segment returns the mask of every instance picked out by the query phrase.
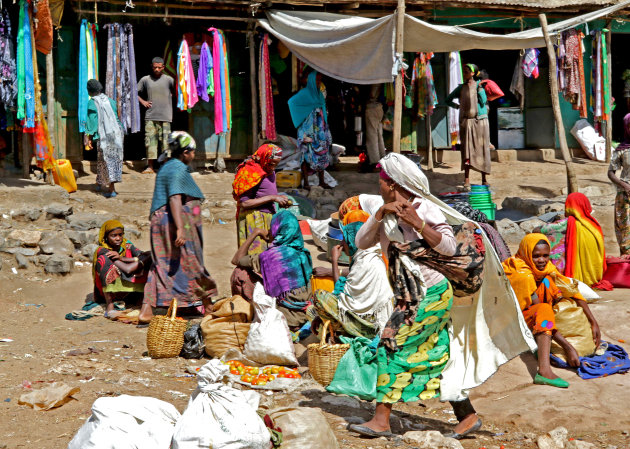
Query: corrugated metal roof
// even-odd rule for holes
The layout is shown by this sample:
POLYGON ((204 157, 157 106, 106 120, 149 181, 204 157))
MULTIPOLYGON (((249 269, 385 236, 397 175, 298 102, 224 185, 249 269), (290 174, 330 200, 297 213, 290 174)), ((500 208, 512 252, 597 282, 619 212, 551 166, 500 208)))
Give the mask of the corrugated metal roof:
POLYGON ((489 5, 499 7, 521 7, 547 9, 566 8, 576 8, 574 7, 585 8, 602 6, 609 6, 620 3, 623 0, 458 0, 454 1, 426 0, 421 0, 417 2, 412 0, 410 4, 420 3, 442 7, 452 6, 454 4, 489 5))

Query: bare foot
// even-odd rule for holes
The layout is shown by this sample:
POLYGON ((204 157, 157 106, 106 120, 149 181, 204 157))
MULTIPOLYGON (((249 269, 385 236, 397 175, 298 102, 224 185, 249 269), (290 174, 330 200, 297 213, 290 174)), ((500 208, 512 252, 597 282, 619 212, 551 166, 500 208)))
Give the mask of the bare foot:
POLYGON ((461 421, 457 424, 453 430, 454 432, 459 434, 463 434, 470 429, 477 423, 479 418, 475 413, 468 415, 461 421))
POLYGON ((139 323, 144 324, 145 324, 150 322, 153 315, 152 307, 148 304, 143 303, 138 318, 139 323))

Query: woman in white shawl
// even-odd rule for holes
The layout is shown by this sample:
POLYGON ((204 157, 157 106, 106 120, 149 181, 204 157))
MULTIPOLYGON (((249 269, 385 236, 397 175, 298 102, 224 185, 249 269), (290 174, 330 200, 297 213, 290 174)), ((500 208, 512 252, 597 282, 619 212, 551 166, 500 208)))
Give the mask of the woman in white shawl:
POLYGON ((332 269, 322 273, 326 276, 332 276, 336 286, 332 293, 324 290, 317 290, 313 296, 314 309, 322 320, 331 322, 331 329, 355 337, 363 337, 371 339, 380 334, 393 310, 393 292, 389 283, 380 245, 376 244, 370 248, 358 250, 355 243, 356 234, 365 221, 369 218, 369 214, 358 209, 345 215, 343 222, 344 250, 351 258, 350 270, 343 276, 338 266, 338 261, 342 249, 341 245, 332 249, 332 269))
POLYGON ((87 84, 88 93, 91 97, 87 105, 86 140, 86 147, 91 150, 95 140, 97 147, 97 185, 99 189, 104 191, 104 196, 108 198, 117 196, 113 183, 122 182, 123 150, 123 132, 119 121, 115 102, 103 94, 103 86, 98 80, 90 79, 87 84))
POLYGON ((358 248, 368 248, 380 241, 383 252, 388 253, 390 281, 393 285, 396 305, 382 333, 378 351, 377 404, 374 417, 362 425, 350 425, 349 429, 365 436, 375 437, 391 435, 389 419, 392 404, 399 401, 411 402, 437 397, 451 402, 459 422, 449 436, 459 438, 481 427, 481 422, 468 398, 468 391, 486 380, 505 362, 525 351, 535 349, 535 343, 521 316, 517 301, 501 269, 501 265, 486 236, 481 231, 486 250, 484 268, 487 274, 482 287, 474 296, 454 301, 451 285, 442 274, 408 256, 401 248, 403 244, 418 241, 445 256, 454 255, 458 247, 450 225, 466 222, 466 218, 431 195, 427 178, 411 160, 398 154, 389 154, 381 160, 380 191, 385 203, 361 228, 355 239, 358 248))

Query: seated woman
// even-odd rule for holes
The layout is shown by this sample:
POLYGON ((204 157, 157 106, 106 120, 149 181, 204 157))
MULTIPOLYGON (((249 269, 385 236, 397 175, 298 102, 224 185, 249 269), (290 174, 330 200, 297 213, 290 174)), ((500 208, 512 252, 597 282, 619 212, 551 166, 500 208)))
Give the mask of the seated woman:
MULTIPOLYGON (((268 230, 272 215, 275 213, 275 202, 281 207, 289 206, 289 198, 278 194, 275 169, 282 157, 282 149, 275 144, 262 144, 255 153, 238 167, 233 184, 233 196, 237 203, 237 227, 238 243, 240 247, 255 228, 268 230)), ((267 248, 267 242, 258 237, 250 246, 248 254, 259 254, 267 248)))
POLYGON ((356 196, 350 197, 343 201, 338 210, 339 216, 339 220, 343 221, 346 215, 354 211, 363 211, 371 215, 375 213, 383 205, 383 201, 380 195, 361 194, 356 196))
POLYGON ((236 267, 231 277, 232 295, 240 295, 251 302, 253 295, 254 284, 262 280, 265 291, 269 296, 276 298, 279 309, 285 317, 289 326, 293 330, 298 329, 307 321, 306 310, 312 305, 309 299, 311 290, 310 281, 312 273, 312 261, 310 253, 304 246, 304 241, 297 218, 290 211, 284 210, 273 215, 269 230, 255 228, 233 256, 232 262, 236 267), (258 236, 270 244, 267 250, 258 255, 248 254, 249 248, 258 236))
POLYGON ((335 288, 333 293, 323 290, 317 290, 313 296, 314 311, 317 315, 312 319, 330 320, 333 331, 340 331, 347 335, 373 338, 381 333, 393 310, 393 301, 394 295, 388 280, 386 267, 382 257, 380 243, 364 250, 358 249, 355 243, 355 236, 369 215, 362 211, 356 210, 344 215, 343 226, 344 244, 334 247, 332 251, 332 269, 330 273, 335 281, 335 288), (343 249, 351 258, 349 273, 343 277, 338 267, 338 260, 343 249))
POLYGON ((150 253, 140 251, 128 240, 124 238, 124 226, 118 220, 108 220, 102 226, 99 233, 99 246, 95 252, 93 260, 94 296, 96 302, 106 302, 105 318, 114 318, 116 314, 113 301, 123 299, 131 293, 143 293, 145 284, 147 280, 147 271, 151 264, 151 258, 150 253))
POLYGON ((604 239, 601 226, 592 215, 592 207, 587 197, 581 193, 572 193, 567 196, 565 204, 565 219, 549 224, 544 225, 534 231, 539 232, 547 236, 551 248, 550 259, 561 274, 576 279, 596 288, 608 288, 600 283, 606 269, 604 239))
POLYGON ((559 273, 557 269, 550 261, 550 244, 548 240, 543 234, 534 233, 526 235, 521 242, 516 256, 510 258, 504 261, 502 265, 516 295, 528 327, 533 331, 538 347, 538 372, 533 383, 553 386, 566 389, 570 384, 554 374, 550 366, 550 348, 552 339, 564 349, 568 365, 576 368, 580 364, 578 352, 561 334, 557 329, 555 324, 556 320, 553 305, 569 294, 576 304, 582 308, 591 326, 595 347, 599 346, 601 339, 600 331, 597 323, 584 298, 579 293, 571 292, 563 292, 557 285, 558 281, 569 286, 570 280, 559 273))

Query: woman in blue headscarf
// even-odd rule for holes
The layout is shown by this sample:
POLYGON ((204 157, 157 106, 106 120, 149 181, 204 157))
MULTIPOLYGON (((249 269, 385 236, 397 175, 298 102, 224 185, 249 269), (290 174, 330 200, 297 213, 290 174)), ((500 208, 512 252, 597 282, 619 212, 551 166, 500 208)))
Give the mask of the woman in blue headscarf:
POLYGON ((330 163, 330 151, 332 140, 327 120, 327 114, 325 96, 320 87, 320 75, 314 70, 308 75, 307 86, 290 98, 288 103, 293 123, 298 131, 298 145, 303 154, 302 169, 305 189, 310 189, 308 174, 314 172, 318 174, 320 187, 331 188, 324 181, 324 171, 330 163))

